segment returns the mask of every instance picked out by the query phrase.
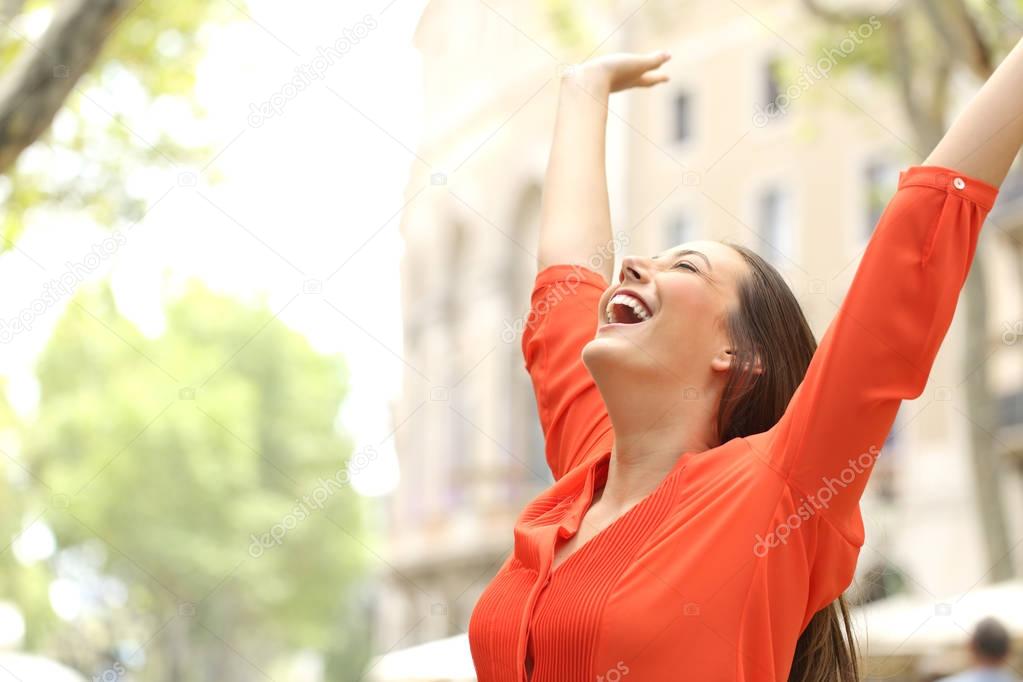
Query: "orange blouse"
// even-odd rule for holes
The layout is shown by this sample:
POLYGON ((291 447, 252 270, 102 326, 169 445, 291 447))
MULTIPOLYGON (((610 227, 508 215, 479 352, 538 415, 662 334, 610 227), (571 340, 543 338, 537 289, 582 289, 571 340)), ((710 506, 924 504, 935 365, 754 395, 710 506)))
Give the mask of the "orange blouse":
POLYGON ((530 682, 696 680, 700 682, 787 680, 797 639, 814 614, 840 596, 851 581, 865 534, 858 504, 874 460, 891 427, 901 401, 919 396, 949 325, 972 260, 981 226, 999 191, 994 186, 943 167, 913 166, 900 173, 898 188, 877 225, 841 307, 825 333, 803 379, 778 423, 766 432, 734 439, 703 452, 684 452, 657 488, 551 570, 556 543, 575 534, 595 492, 604 483, 614 435, 601 396, 580 358, 582 347, 595 336, 598 299, 609 284, 601 274, 580 265, 551 265, 537 274, 521 348, 533 383, 554 483, 530 502, 514 524, 514 548, 474 607, 467 632, 479 682, 524 682, 527 643, 535 656, 530 682))

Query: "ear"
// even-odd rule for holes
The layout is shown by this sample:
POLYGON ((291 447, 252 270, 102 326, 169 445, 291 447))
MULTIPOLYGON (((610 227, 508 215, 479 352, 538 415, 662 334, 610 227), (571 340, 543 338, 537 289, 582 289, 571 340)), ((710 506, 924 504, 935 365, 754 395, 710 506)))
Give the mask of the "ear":
MULTIPOLYGON (((734 350, 730 348, 723 348, 712 358, 711 365, 712 369, 716 371, 729 371, 737 360, 734 350)), ((752 363, 747 361, 744 369, 758 375, 763 373, 763 367, 761 361, 760 356, 756 355, 752 363)))

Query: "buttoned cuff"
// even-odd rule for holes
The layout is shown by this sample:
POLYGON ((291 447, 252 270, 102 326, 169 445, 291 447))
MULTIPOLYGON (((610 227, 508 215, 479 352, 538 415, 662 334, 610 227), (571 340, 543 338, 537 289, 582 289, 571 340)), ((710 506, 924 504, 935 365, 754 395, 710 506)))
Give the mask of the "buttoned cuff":
POLYGON ((977 204, 986 210, 990 212, 999 192, 998 188, 986 182, 947 167, 926 165, 928 166, 912 166, 900 172, 898 187, 917 186, 926 186, 941 190, 948 191, 961 196, 977 204))

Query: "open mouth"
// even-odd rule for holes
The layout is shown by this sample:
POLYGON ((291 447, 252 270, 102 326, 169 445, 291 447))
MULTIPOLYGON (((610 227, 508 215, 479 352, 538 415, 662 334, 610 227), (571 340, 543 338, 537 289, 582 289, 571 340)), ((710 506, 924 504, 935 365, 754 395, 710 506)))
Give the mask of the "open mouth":
POLYGON ((652 313, 644 302, 634 295, 627 293, 617 293, 610 298, 605 310, 607 323, 630 324, 635 324, 647 321, 652 317, 652 313))

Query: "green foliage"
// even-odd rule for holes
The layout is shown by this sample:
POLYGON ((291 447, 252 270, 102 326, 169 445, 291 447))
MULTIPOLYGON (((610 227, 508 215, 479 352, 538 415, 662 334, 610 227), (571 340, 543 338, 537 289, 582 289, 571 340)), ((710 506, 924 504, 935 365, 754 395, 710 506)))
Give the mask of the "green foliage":
POLYGON ((560 44, 573 49, 585 48, 590 39, 592 31, 582 27, 582 23, 574 8, 572 0, 546 0, 545 7, 550 24, 560 44))
MULTIPOLYGON (((226 21, 244 19, 242 0, 182 0, 173 3, 139 2, 119 21, 91 72, 78 83, 47 133, 24 153, 7 177, 0 176, 0 252, 10 248, 25 229, 32 208, 58 207, 86 214, 101 225, 115 227, 118 221, 136 222, 145 214, 147 200, 127 181, 136 173, 155 166, 174 168, 210 158, 216 151, 204 144, 183 144, 175 139, 174 131, 164 130, 156 134, 142 134, 143 122, 154 106, 180 102, 183 115, 200 121, 204 113, 192 97, 196 68, 204 53, 207 26, 226 21), (120 98, 132 90, 139 105, 121 112, 111 104, 110 95, 116 85, 120 98), (39 158, 26 160, 33 153, 39 158)), ((20 51, 33 49, 22 32, 8 31, 0 38, 0 73, 7 69, 20 51)), ((21 15, 54 7, 54 2, 27 2, 21 15)))
MULTIPOLYGON (((347 372, 340 358, 315 353, 304 339, 275 319, 266 306, 246 307, 194 284, 166 309, 166 332, 149 339, 119 313, 109 287, 82 290, 68 308, 37 366, 41 389, 38 417, 23 427, 25 458, 38 482, 29 482, 23 499, 30 518, 40 514, 58 536, 59 557, 88 549, 97 557, 95 573, 117 579, 128 588, 124 605, 106 603, 83 622, 62 623, 45 612, 47 569, 17 567, 6 552, 0 564, 14 576, 0 584, 0 598, 12 599, 44 624, 29 632, 31 650, 47 651, 88 672, 103 669, 97 654, 123 638, 143 643, 169 621, 168 632, 146 643, 147 675, 176 667, 184 679, 235 679, 305 646, 330 654, 336 649, 336 625, 351 619, 353 581, 362 573, 366 539, 362 537, 360 499, 347 484, 346 466, 353 445, 336 427, 336 416, 347 389, 347 372), (253 543, 269 532, 279 532, 279 542, 253 543), (231 675, 231 664, 249 672, 231 675)), ((358 670, 363 662, 349 652, 348 669, 358 670)))
POLYGON ((608 14, 615 4, 615 0, 605 0, 599 3, 592 2, 584 3, 579 0, 544 0, 542 7, 549 25, 559 45, 566 48, 580 60, 603 43, 608 36, 601 34, 600 27, 594 26, 590 16, 587 12, 592 12, 595 7, 604 15, 608 14))
MULTIPOLYGON (((861 40, 848 54, 834 60, 830 76, 840 76, 856 71, 864 71, 875 77, 887 77, 890 73, 890 59, 888 37, 886 32, 889 28, 884 17, 879 17, 880 28, 872 33, 869 38, 861 40)), ((821 57, 836 49, 856 26, 841 26, 833 24, 822 24, 821 29, 815 36, 805 62, 814 63, 821 57)))
POLYGON ((18 603, 26 622, 29 637, 52 625, 55 617, 48 603, 49 571, 37 565, 22 566, 14 562, 11 542, 40 515, 39 510, 30 510, 30 499, 36 485, 19 452, 19 433, 17 427, 17 418, 6 398, 7 386, 0 379, 0 479, 5 482, 3 493, 0 497, 0 555, 0 599, 9 599, 13 594, 18 596, 18 603))
MULTIPOLYGON (((891 78, 895 63, 891 33, 896 29, 892 18, 879 11, 871 15, 869 4, 865 3, 861 23, 877 22, 880 28, 846 57, 838 61, 833 73, 838 74, 852 70, 863 70, 873 76, 886 80, 891 78)), ((997 64, 1004 55, 1019 39, 1021 15, 1023 11, 1023 0, 1015 0, 1000 7, 994 3, 968 0, 966 5, 985 45, 992 50, 993 63, 997 64), (1016 15, 1011 16, 1006 13, 1010 4, 1015 6, 1016 15)), ((899 27, 905 31, 906 54, 913 63, 923 67, 921 71, 926 77, 929 67, 957 57, 948 53, 948 46, 943 37, 937 34, 927 12, 920 4, 908 3, 892 8, 899 10, 901 19, 899 27)), ((857 23, 840 24, 822 21, 812 54, 819 55, 840 44, 849 34, 858 28, 857 23)), ((855 8, 854 4, 843 7, 855 8)))

